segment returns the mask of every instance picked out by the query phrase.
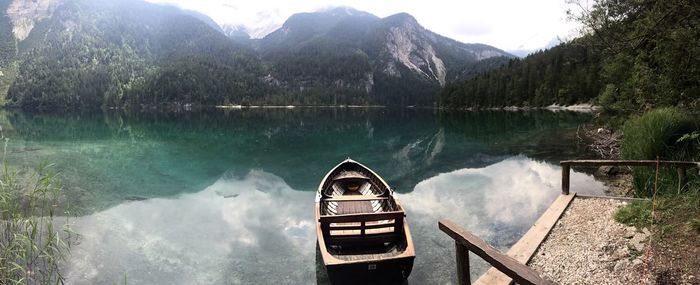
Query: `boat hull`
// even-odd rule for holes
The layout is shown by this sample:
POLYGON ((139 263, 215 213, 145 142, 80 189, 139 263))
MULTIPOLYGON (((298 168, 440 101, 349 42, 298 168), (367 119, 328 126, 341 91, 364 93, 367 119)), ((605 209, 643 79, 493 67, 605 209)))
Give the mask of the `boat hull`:
POLYGON ((341 284, 403 284, 411 273, 415 257, 414 256, 394 259, 386 259, 378 261, 370 261, 357 263, 336 265, 330 265, 326 266, 327 274, 331 283, 336 285, 341 284))

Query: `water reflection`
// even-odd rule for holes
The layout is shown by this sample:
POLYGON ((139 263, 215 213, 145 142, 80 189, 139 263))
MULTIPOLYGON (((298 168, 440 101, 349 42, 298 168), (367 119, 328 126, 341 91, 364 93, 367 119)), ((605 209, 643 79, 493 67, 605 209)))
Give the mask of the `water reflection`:
POLYGON ((411 191, 417 183, 438 174, 458 169, 483 167, 520 153, 550 161, 577 158, 587 153, 576 144, 575 131, 579 123, 589 120, 590 115, 573 113, 529 112, 492 112, 438 113, 428 110, 386 109, 298 109, 291 110, 246 110, 174 114, 29 114, 0 111, 0 125, 10 139, 7 158, 13 164, 34 167, 45 160, 55 164, 63 179, 67 201, 87 214, 107 209, 128 200, 176 196, 185 193, 195 193, 214 183, 225 172, 243 176, 253 169, 261 169, 279 176, 294 189, 312 191, 330 166, 349 156, 371 166, 402 193, 411 191))
MULTIPOLYGON (((74 247, 66 269, 69 284, 109 284, 126 278, 130 284, 314 284, 321 273, 315 254, 315 225, 313 219, 313 191, 296 191, 281 177, 262 170, 252 170, 242 176, 231 172, 200 192, 182 194, 172 198, 158 198, 124 203, 106 210, 71 220, 74 230, 81 234, 80 243, 74 247)), ((437 220, 448 217, 501 248, 508 247, 523 234, 558 194, 559 167, 519 156, 482 168, 468 168, 436 175, 417 184, 411 192, 399 195, 407 211, 417 250, 416 262, 409 282, 415 284, 443 284, 455 281, 453 242, 437 229, 437 220)), ((574 172, 571 178, 579 190, 595 194, 600 193, 602 185, 586 175, 574 172)))

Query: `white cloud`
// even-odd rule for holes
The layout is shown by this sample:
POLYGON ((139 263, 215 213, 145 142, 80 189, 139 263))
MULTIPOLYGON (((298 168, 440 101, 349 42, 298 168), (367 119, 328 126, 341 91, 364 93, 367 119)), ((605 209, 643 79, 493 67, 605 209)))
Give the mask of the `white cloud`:
POLYGON ((294 1, 268 0, 146 0, 158 3, 172 3, 184 8, 198 11, 207 14, 220 24, 242 25, 248 29, 254 37, 261 37, 279 27, 293 13, 310 12, 333 6, 348 6, 383 17, 402 12, 412 14, 425 27, 442 35, 467 43, 484 43, 506 50, 527 49, 531 50, 545 47, 553 38, 568 38, 577 25, 566 20, 567 5, 564 0, 544 0, 532 1, 510 0, 467 0, 459 1, 437 0, 430 1, 420 0, 316 0, 294 1))

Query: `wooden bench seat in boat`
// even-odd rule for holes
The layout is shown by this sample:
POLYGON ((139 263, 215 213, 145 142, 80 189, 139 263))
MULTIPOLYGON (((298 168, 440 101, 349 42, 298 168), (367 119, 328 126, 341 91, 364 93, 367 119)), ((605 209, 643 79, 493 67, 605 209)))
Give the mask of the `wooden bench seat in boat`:
POLYGON ((365 244, 391 242, 395 241, 403 236, 403 229, 404 211, 392 211, 390 212, 349 214, 329 215, 321 216, 319 221, 326 241, 330 244, 365 244))

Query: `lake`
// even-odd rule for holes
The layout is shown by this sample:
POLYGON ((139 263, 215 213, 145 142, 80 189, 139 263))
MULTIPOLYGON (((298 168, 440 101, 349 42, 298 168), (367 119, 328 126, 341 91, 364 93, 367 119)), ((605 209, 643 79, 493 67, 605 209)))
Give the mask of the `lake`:
MULTIPOLYGON (((115 112, 92 114, 30 114, 7 111, 0 113, 0 125, 8 140, 4 158, 13 165, 36 167, 44 161, 52 163, 64 183, 63 201, 72 213, 68 222, 78 235, 64 268, 68 284, 119 284, 125 280, 130 284, 316 284, 319 271, 315 250, 314 195, 321 178, 336 164, 349 157, 371 167, 393 187, 405 208, 415 243, 417 257, 409 284, 455 284, 454 242, 437 228, 438 219, 451 219, 504 251, 521 237, 559 194, 561 169, 558 160, 593 157, 575 135, 578 126, 591 120, 591 114, 541 111, 440 112, 435 110, 378 108, 299 108, 273 109, 214 110, 182 113, 126 114, 115 112)), ((602 195, 603 185, 588 174, 573 172, 571 179, 574 192, 602 195)), ((473 278, 485 271, 485 263, 474 261, 473 278)))

